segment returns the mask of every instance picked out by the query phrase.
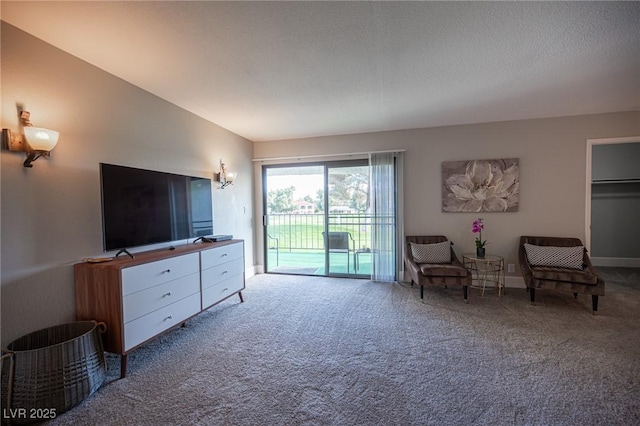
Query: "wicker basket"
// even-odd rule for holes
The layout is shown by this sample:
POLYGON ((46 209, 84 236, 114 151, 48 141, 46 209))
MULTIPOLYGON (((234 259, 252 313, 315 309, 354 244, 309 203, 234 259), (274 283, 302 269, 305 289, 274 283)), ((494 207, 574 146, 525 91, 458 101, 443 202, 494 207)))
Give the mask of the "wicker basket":
POLYGON ((106 375, 106 362, 100 333, 106 332, 106 324, 93 321, 82 321, 55 326, 34 332, 20 338, 9 344, 2 357, 2 401, 3 423, 22 424, 50 419, 75 406, 98 389, 104 382, 106 375))

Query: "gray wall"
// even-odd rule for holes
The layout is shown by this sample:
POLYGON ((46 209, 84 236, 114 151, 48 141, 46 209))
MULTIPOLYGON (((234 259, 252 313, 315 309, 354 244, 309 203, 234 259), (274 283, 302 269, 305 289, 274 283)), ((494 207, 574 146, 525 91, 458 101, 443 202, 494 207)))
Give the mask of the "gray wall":
POLYGON ((253 270, 253 228, 252 143, 76 58, 2 22, 1 44, 2 128, 19 130, 15 104, 22 103, 30 112, 33 125, 51 128, 60 131, 60 140, 50 160, 38 159, 31 170, 23 167, 24 154, 1 151, 1 316, 2 346, 25 333, 75 319, 73 264, 85 257, 104 255, 102 251, 99 163, 105 162, 210 178, 218 170, 221 157, 238 176, 234 185, 223 190, 213 189, 215 232, 229 234, 245 240, 246 268, 253 270))
MULTIPOLYGON (((482 236, 488 240, 487 252, 503 255, 508 263, 517 264, 517 251, 519 235, 541 235, 585 238, 586 152, 588 139, 632 136, 640 134, 640 112, 630 112, 504 122, 329 137, 254 143, 254 157, 259 158, 330 154, 376 150, 405 149, 405 211, 404 216, 405 234, 445 234, 452 240, 458 253, 474 251, 474 235, 471 231, 472 221, 479 216, 484 217, 486 228, 482 236), (445 161, 505 158, 520 158, 520 211, 513 213, 442 213, 441 208, 441 163, 445 161)), ((255 244, 259 251, 256 261, 263 263, 261 239, 261 224, 258 220, 255 227, 259 234, 255 244)), ((256 189, 261 187, 260 162, 255 164, 256 189)), ((259 209, 255 218, 261 218, 261 195, 258 190, 254 202, 259 209)))
POLYGON ((609 144, 594 145, 592 152, 592 196, 591 229, 592 236, 591 243, 591 254, 596 264, 616 266, 621 265, 640 265, 640 143, 609 144), (623 179, 617 183, 602 183, 608 179, 623 179))

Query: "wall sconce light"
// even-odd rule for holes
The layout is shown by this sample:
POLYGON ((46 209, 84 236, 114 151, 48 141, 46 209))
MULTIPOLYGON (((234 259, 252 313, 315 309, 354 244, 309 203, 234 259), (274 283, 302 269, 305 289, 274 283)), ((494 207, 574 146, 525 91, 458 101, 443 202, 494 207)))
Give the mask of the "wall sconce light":
POLYGON ((30 113, 27 111, 20 111, 19 116, 21 123, 23 133, 13 133, 8 129, 2 129, 2 145, 10 151, 21 152, 25 152, 27 157, 23 164, 24 167, 33 167, 32 162, 41 157, 49 157, 52 149, 56 146, 59 136, 59 132, 44 128, 34 127, 30 121, 30 113))
POLYGON ((231 185, 235 179, 235 173, 230 172, 226 169, 225 165, 221 159, 220 166, 220 172, 214 174, 214 180, 220 183, 220 189, 223 189, 229 185, 231 185))

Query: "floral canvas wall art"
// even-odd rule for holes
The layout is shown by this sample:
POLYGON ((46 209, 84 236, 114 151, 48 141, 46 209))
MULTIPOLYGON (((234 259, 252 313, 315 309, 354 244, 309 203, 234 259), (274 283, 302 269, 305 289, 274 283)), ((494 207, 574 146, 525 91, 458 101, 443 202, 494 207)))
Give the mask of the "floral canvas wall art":
POLYGON ((502 159, 456 161, 442 162, 442 212, 514 212, 518 210, 519 200, 519 159, 515 158, 502 159))

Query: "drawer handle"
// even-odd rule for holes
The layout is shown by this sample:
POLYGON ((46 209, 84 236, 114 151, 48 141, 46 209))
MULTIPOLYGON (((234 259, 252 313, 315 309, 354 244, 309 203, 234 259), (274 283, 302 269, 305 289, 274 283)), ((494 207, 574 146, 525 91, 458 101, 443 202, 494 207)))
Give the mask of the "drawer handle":
POLYGON ((164 297, 171 296, 172 294, 170 291, 166 293, 162 296, 164 297))
POLYGON ((226 270, 222 272, 222 275, 226 274, 229 272, 226 270))
POLYGON ((169 273, 172 271, 169 269, 162 271, 162 273, 169 273))
POLYGON ((223 291, 224 292, 228 291, 228 288, 224 288, 223 291))
POLYGON ((170 315, 168 316, 164 319, 166 321, 172 319, 172 315, 170 315))
POLYGON ((221 255, 221 257, 225 257, 229 254, 225 253, 221 255))

